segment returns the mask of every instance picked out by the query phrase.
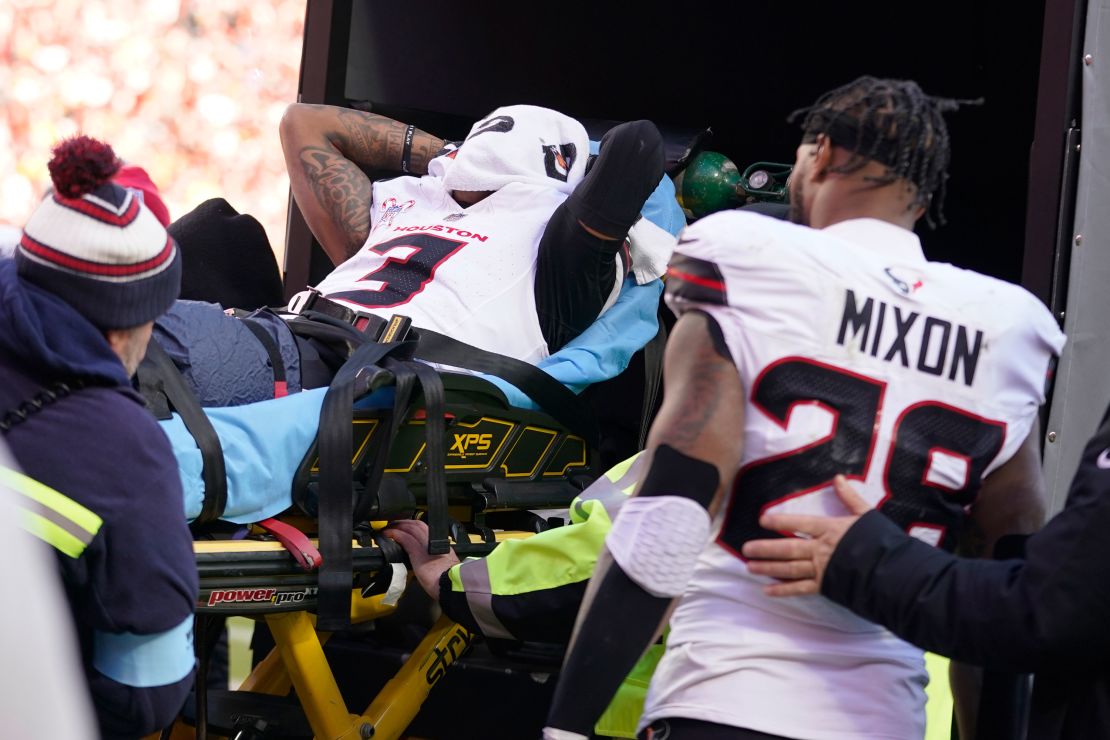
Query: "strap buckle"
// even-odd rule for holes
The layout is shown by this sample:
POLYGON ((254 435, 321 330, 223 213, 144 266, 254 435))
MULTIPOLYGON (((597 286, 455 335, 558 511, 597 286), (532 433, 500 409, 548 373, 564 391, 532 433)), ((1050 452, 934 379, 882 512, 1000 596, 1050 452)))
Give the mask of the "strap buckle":
POLYGON ((297 312, 303 316, 308 310, 334 318, 351 325, 374 340, 380 335, 385 324, 385 320, 378 316, 358 311, 325 297, 321 292, 314 288, 309 288, 309 295, 297 312))

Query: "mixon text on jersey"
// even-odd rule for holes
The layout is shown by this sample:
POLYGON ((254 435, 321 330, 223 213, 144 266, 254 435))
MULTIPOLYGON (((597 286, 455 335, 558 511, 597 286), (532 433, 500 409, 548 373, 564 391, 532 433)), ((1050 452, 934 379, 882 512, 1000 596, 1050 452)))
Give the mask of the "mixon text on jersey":
POLYGON ((959 380, 969 387, 973 384, 984 332, 945 320, 929 316, 869 297, 860 302, 853 290, 848 288, 836 342, 842 346, 857 345, 860 351, 888 362, 899 362, 902 366, 937 376, 946 376, 948 380, 959 380))
POLYGON ((429 225, 427 226, 398 226, 394 227, 393 231, 408 232, 423 231, 446 232, 462 238, 472 238, 484 243, 488 238, 487 236, 454 227, 439 225, 429 225))

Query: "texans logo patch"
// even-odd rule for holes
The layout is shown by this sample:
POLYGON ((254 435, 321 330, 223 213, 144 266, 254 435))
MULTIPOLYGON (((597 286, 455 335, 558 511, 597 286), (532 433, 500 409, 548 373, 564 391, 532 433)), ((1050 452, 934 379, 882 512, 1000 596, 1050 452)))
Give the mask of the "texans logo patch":
POLYGON ((574 164, 577 152, 575 144, 569 143, 560 145, 548 144, 542 144, 546 174, 550 177, 564 182, 568 180, 569 173, 574 164))

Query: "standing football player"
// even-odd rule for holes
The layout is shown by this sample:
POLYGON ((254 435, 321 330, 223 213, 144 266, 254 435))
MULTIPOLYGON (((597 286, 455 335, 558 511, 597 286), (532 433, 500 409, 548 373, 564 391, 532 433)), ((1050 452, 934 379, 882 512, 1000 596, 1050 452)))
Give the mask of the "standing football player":
POLYGON ((837 473, 855 481, 864 497, 912 535, 948 550, 960 545, 987 555, 1000 535, 1036 530, 1044 515, 1037 421, 1050 360, 1065 340, 1045 306, 1019 286, 926 259, 912 227, 921 218, 940 217, 950 150, 944 115, 958 103, 929 96, 914 82, 863 77, 822 97, 799 113, 804 134, 790 182, 791 224, 738 210, 706 217, 683 232, 668 274, 667 301, 680 317, 669 342, 665 362, 665 401, 648 438, 648 470, 614 524, 581 612, 544 735, 553 738, 586 737, 618 685, 670 616, 666 653, 654 676, 642 721, 642 738, 918 739, 923 736, 926 675, 921 651, 820 596, 775 601, 763 592, 770 579, 750 573, 741 548, 751 539, 784 536, 758 526, 762 513, 844 513, 831 485, 837 473))

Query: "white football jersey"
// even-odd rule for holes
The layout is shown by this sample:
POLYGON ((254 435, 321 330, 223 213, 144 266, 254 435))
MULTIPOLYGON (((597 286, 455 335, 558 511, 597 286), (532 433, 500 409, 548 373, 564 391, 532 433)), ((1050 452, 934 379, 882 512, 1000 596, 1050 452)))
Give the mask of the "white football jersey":
POLYGON ((398 313, 410 317, 415 326, 434 330, 479 348, 535 363, 548 354, 537 316, 534 287, 539 241, 554 210, 567 198, 552 187, 511 183, 465 209, 453 199, 439 177, 427 175, 374 182, 371 231, 364 246, 316 286, 326 297, 354 309, 386 318, 398 313))
POLYGON ((926 261, 915 234, 881 221, 860 218, 818 231, 747 212, 725 212, 701 220, 681 234, 668 277, 668 304, 678 313, 697 309, 711 315, 719 326, 745 389, 743 461, 732 491, 671 622, 667 651, 652 682, 643 722, 670 716, 695 718, 799 739, 922 738, 925 676, 921 651, 820 596, 772 599, 761 592, 770 579, 751 575, 739 553, 746 540, 777 535, 758 527, 763 511, 844 515, 830 480, 844 472, 867 498, 915 536, 941 547, 952 547, 982 479, 1014 454, 1033 426, 1044 392, 1050 358, 1061 350, 1064 338, 1045 306, 1021 287, 949 265, 926 261))

